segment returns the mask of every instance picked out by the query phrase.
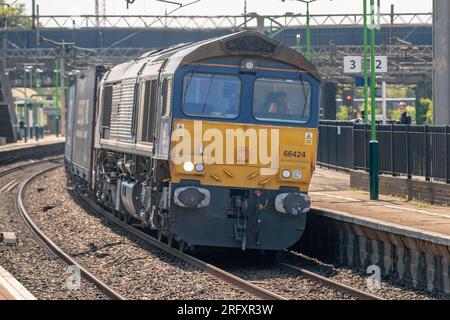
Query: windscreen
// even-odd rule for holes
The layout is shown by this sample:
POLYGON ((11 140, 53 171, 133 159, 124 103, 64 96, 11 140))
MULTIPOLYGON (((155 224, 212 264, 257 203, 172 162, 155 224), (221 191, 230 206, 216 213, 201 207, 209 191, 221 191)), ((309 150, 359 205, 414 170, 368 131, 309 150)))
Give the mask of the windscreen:
POLYGON ((308 123, 311 111, 311 86, 309 82, 300 80, 283 79, 273 78, 258 78, 255 82, 254 87, 253 114, 256 119, 264 121, 286 122, 299 123, 308 123))
POLYGON ((183 87, 183 109, 184 113, 190 116, 212 117, 221 118, 236 118, 239 114, 241 91, 241 82, 239 77, 219 74, 199 73, 188 73, 184 76, 183 87))

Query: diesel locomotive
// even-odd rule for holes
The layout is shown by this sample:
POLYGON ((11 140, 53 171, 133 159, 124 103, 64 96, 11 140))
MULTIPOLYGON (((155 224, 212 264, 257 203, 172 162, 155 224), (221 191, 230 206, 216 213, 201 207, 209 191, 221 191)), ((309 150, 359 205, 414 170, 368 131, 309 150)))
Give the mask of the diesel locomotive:
POLYGON ((300 53, 258 32, 245 31, 218 38, 151 51, 134 60, 110 68, 98 67, 80 72, 71 99, 67 120, 66 169, 76 187, 121 219, 154 230, 159 239, 184 250, 201 246, 269 250, 281 250, 295 244, 302 237, 310 204, 308 190, 315 166, 318 138, 320 76, 314 66, 300 53))

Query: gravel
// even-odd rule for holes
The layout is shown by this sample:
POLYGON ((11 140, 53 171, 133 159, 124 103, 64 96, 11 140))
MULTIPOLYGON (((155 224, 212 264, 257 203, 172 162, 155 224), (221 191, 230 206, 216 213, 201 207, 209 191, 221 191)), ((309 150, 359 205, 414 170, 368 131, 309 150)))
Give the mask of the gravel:
POLYGON ((336 281, 389 300, 415 300, 450 299, 450 295, 434 294, 413 288, 404 286, 388 279, 382 279, 381 284, 381 288, 369 290, 367 286, 367 277, 357 272, 359 271, 323 263, 315 259, 310 258, 297 252, 291 252, 285 252, 280 255, 280 260, 284 261, 330 278, 331 279, 336 281))
MULTIPOLYGON (((72 198, 66 187, 64 170, 62 168, 44 175, 31 183, 27 190, 25 204, 30 214, 45 233, 65 251, 69 253, 79 262, 113 288, 129 299, 255 299, 255 297, 183 262, 115 227, 103 218, 88 212, 72 198)), ((347 294, 325 286, 305 278, 295 272, 271 263, 256 264, 244 262, 225 267, 230 272, 257 285, 289 299, 312 300, 347 300, 355 298, 347 294)), ((295 252, 285 252, 279 255, 279 260, 293 264, 328 277, 334 280, 387 299, 423 300, 430 299, 448 299, 449 296, 435 295, 409 288, 387 281, 382 281, 381 289, 367 291, 367 278, 353 270, 322 263, 295 252)), ((41 295, 57 295, 62 293, 52 290, 44 290, 41 295)), ((81 291, 89 291, 90 284, 83 282, 81 291)), ((43 285, 34 279, 31 283, 40 289, 43 285)), ((33 266, 39 262, 30 258, 28 266, 33 266)), ((25 272, 21 272, 23 278, 26 282, 25 272)), ((91 298, 102 298, 101 294, 91 298)), ((59 261, 54 258, 55 264, 59 261)))
POLYGON ((110 286, 128 299, 256 299, 255 297, 204 272, 198 270, 192 266, 177 259, 117 228, 103 218, 88 212, 72 198, 66 187, 65 171, 61 168, 44 175, 32 182, 27 189, 27 196, 25 200, 25 205, 32 218, 49 237, 66 252, 71 254, 77 261, 110 286), (46 211, 42 209, 47 206, 46 211))
POLYGON ((352 300, 354 297, 331 288, 322 285, 313 281, 306 279, 294 272, 289 271, 284 268, 273 265, 274 266, 258 267, 253 266, 243 267, 238 267, 228 270, 237 276, 238 276, 277 294, 289 299, 302 300, 352 300))
MULTIPOLYGON (((71 278, 66 264, 51 253, 37 241, 24 224, 19 215, 15 203, 19 187, 15 187, 11 192, 0 192, 0 231, 8 231, 17 233, 19 244, 13 247, 4 245, 0 245, 0 264, 7 270, 33 294, 38 299, 105 299, 104 295, 98 291, 96 287, 81 279, 82 290, 74 289, 69 289, 68 282, 71 278)), ((22 182, 35 172, 55 165, 52 163, 45 163, 20 170, 2 177, 0 177, 0 187, 14 179, 22 182)), ((6 167, 2 167, 0 171, 6 170, 6 167)))

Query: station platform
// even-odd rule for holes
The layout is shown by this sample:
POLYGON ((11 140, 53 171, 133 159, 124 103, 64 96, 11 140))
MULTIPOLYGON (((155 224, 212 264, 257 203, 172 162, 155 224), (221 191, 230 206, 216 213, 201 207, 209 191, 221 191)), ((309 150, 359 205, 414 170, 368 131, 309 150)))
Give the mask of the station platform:
POLYGON ((3 152, 15 150, 19 149, 30 148, 35 147, 39 145, 46 145, 51 144, 60 143, 65 141, 65 138, 60 136, 61 137, 57 137, 54 135, 49 135, 42 138, 41 138, 37 141, 33 138, 28 140, 27 143, 20 141, 13 143, 2 145, 0 147, 0 153, 3 152))
POLYGON ((364 274, 370 273, 368 268, 377 268, 384 278, 397 283, 429 292, 438 292, 446 295, 450 295, 450 210, 449 206, 432 205, 408 200, 398 197, 381 195, 377 201, 371 201, 369 192, 351 189, 350 174, 326 169, 318 168, 314 175, 309 193, 313 207, 308 215, 306 230, 300 245, 303 252, 313 257, 358 270, 364 274))
POLYGON ((8 272, 0 266, 0 300, 36 300, 36 298, 20 283, 8 272))
POLYGON ((380 195, 379 200, 375 201, 370 200, 369 192, 357 190, 352 190, 350 186, 350 177, 347 173, 342 173, 327 169, 317 168, 313 178, 310 193, 313 208, 332 213, 337 217, 349 219, 357 219, 360 224, 366 222, 366 224, 380 223, 388 227, 403 230, 404 235, 408 236, 413 234, 422 233, 421 238, 428 238, 426 240, 441 243, 450 243, 450 208, 446 206, 431 205, 412 201, 407 201, 396 197, 380 195))
POLYGON ((49 135, 37 141, 34 139, 27 142, 20 141, 16 143, 8 144, 0 146, 0 166, 30 159, 40 159, 46 157, 59 155, 64 153, 64 149, 65 137, 58 137, 49 135))

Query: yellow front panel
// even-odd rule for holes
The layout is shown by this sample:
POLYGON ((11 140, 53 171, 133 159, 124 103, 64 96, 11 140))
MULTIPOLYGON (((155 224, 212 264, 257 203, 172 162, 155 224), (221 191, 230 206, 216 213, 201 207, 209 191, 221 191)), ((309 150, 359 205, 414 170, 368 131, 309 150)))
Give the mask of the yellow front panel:
POLYGON ((281 186, 298 187, 302 192, 307 192, 314 168, 316 158, 318 133, 317 129, 290 127, 278 127, 248 124, 223 123, 204 121, 175 119, 173 126, 170 167, 172 182, 177 183, 183 180, 197 180, 204 185, 244 188, 252 188, 277 190, 281 186), (292 176, 286 179, 282 177, 281 172, 287 169, 292 173, 296 170, 301 170, 302 176, 300 180, 294 180, 292 176), (188 162, 204 165, 204 170, 200 172, 192 171, 186 172, 184 164, 188 162))

